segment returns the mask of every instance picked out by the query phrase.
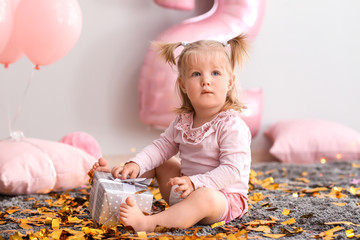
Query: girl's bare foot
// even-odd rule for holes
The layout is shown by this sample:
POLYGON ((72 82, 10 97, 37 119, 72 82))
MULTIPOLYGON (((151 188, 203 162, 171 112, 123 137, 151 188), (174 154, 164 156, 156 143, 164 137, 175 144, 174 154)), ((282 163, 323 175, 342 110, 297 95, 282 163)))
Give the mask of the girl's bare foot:
POLYGON ((145 216, 142 212, 138 207, 132 197, 128 197, 126 200, 126 204, 122 203, 120 207, 120 219, 125 226, 131 226, 134 230, 135 232, 144 231, 148 232, 152 232, 156 229, 156 224, 151 222, 149 218, 151 217, 149 216, 145 216))
POLYGON ((91 170, 89 171, 89 175, 93 175, 94 171, 111 172, 111 170, 108 165, 108 163, 105 159, 101 157, 93 166, 91 170))

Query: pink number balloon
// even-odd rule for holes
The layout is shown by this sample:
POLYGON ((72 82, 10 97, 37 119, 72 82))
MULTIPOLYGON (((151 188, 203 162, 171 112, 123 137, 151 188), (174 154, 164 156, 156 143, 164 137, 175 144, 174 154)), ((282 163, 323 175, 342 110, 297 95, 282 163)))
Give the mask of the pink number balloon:
POLYGON ((176 9, 181 10, 190 10, 194 8, 195 6, 195 1, 193 0, 184 0, 178 1, 160 0, 155 0, 156 3, 161 6, 168 8, 176 9))
POLYGON ((13 15, 11 11, 10 0, 0 0, 0 54, 1 54, 5 47, 9 39, 11 32, 12 29, 13 15))
MULTIPOLYGON (((18 35, 16 32, 16 28, 14 26, 13 28, 14 24, 12 20, 12 29, 9 40, 8 41, 5 47, 1 53, 0 54, 0 63, 5 64, 6 69, 7 68, 9 64, 16 62, 17 60, 21 58, 24 54, 21 48, 18 43, 17 39, 18 35)), ((11 0, 10 4, 11 8, 12 16, 15 16, 15 12, 19 2, 19 0, 11 0)))
POLYGON ((15 13, 15 27, 19 34, 19 43, 27 57, 37 66, 50 64, 65 56, 75 44, 79 38, 82 26, 82 13, 77 0, 21 0, 15 13))
MULTIPOLYGON (((260 28, 265 10, 265 0, 215 0, 213 8, 208 12, 198 17, 192 18, 172 27, 160 34, 156 40, 167 42, 173 42, 186 41, 190 42, 202 39, 212 39, 220 41, 226 41, 242 33, 247 33, 250 40, 254 39, 260 28)), ((149 48, 142 67, 139 82, 139 115, 141 120, 146 124, 161 128, 166 128, 174 118, 173 108, 179 105, 177 95, 175 92, 175 84, 177 77, 177 73, 168 66, 158 55, 152 48, 149 48)), ((256 93, 249 91, 245 96, 245 102, 248 102, 247 116, 244 117, 245 122, 249 125, 253 136, 255 136, 259 127, 261 116, 261 105, 257 102, 262 101, 262 91, 256 93), (257 104, 250 104, 255 101, 257 104), (254 107, 259 109, 251 109, 254 107)), ((167 0, 157 0, 162 6, 173 7, 172 3, 167 4, 167 0)), ((182 1, 175 1, 180 5, 182 1)))
POLYGON ((263 102, 263 93, 262 89, 258 88, 254 89, 248 89, 241 93, 243 102, 246 104, 247 108, 243 111, 242 115, 242 119, 245 121, 249 128, 253 137, 255 137, 258 133, 261 121, 263 102))

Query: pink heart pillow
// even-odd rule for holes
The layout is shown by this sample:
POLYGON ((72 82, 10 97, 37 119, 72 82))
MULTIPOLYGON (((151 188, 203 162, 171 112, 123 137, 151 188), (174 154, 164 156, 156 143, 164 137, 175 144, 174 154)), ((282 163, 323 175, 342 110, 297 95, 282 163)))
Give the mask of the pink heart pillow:
POLYGON ((88 179, 87 173, 96 161, 95 158, 84 151, 75 147, 62 143, 30 138, 25 138, 18 141, 11 139, 0 141, 0 194, 16 195, 18 194, 47 193, 51 191, 61 191, 79 187, 87 183, 88 179))
POLYGON ((360 159, 360 134, 354 130, 350 128, 334 122, 312 119, 303 119, 301 120, 286 120, 278 122, 271 126, 265 133, 273 143, 272 147, 270 149, 270 153, 282 162, 291 163, 307 163, 320 162, 322 159, 328 161, 338 161, 355 160, 360 159))

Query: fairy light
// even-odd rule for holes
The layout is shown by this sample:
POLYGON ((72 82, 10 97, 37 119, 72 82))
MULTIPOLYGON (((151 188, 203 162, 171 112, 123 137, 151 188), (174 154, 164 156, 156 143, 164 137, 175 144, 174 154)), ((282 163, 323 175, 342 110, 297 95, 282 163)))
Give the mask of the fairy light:
POLYGON ((326 158, 321 158, 320 161, 323 165, 324 164, 326 163, 326 158))
POLYGON ((136 148, 134 147, 133 148, 132 146, 131 151, 133 154, 136 150, 136 148))
POLYGON ((343 157, 341 153, 337 153, 339 154, 336 154, 336 159, 340 160, 341 158, 342 160, 342 156, 343 157))

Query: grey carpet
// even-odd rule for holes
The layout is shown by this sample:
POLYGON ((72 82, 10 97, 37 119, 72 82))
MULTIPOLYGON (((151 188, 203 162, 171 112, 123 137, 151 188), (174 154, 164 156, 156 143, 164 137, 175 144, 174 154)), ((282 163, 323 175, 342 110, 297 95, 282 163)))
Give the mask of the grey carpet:
MULTIPOLYGON (((280 239, 308 239, 325 237, 325 231, 339 227, 332 234, 328 232, 329 238, 338 239, 347 239, 346 230, 353 231, 354 236, 360 237, 360 174, 359 161, 353 162, 341 162, 321 164, 301 165, 290 165, 278 163, 264 164, 253 166, 257 176, 251 177, 251 185, 252 189, 249 195, 252 200, 249 212, 241 219, 232 221, 223 226, 213 228, 209 226, 197 225, 196 236, 214 236, 226 238, 231 233, 238 236, 241 229, 246 229, 246 235, 240 235, 243 237, 267 239, 265 233, 286 235, 280 239), (285 226, 283 222, 293 218, 295 222, 285 226), (271 220, 270 216, 277 220, 270 222, 262 222, 259 220, 271 220), (283 214, 284 209, 290 209, 288 216, 283 214), (339 203, 344 204, 339 206, 333 203, 339 203)), ((88 195, 82 190, 77 189, 68 193, 67 202, 72 205, 72 212, 61 211, 61 207, 50 207, 45 200, 51 199, 55 200, 65 193, 39 194, 16 196, 8 196, 0 195, 0 235, 6 240, 17 231, 27 236, 28 240, 31 235, 29 231, 33 233, 38 232, 46 227, 52 231, 50 225, 37 226, 31 225, 32 229, 27 232, 19 226, 19 219, 41 216, 35 211, 43 206, 55 212, 59 218, 65 219, 67 214, 72 214, 81 219, 89 219, 90 215, 86 208, 86 202, 88 195), (5 211, 18 206, 20 210, 31 209, 31 212, 19 211, 9 214, 5 211)), ((194 235, 194 229, 181 230, 177 229, 166 229, 168 236, 190 236, 194 235)), ((81 231, 81 226, 64 221, 61 227, 81 231)), ((104 238, 118 236, 125 233, 129 230, 119 226, 117 235, 111 232, 103 236, 104 238)), ((64 231, 62 237, 65 239, 72 234, 64 231)), ((92 223, 86 226, 96 228, 92 223)), ((165 233, 158 233, 159 236, 165 233)), ((86 237, 91 238, 88 234, 86 237)))

